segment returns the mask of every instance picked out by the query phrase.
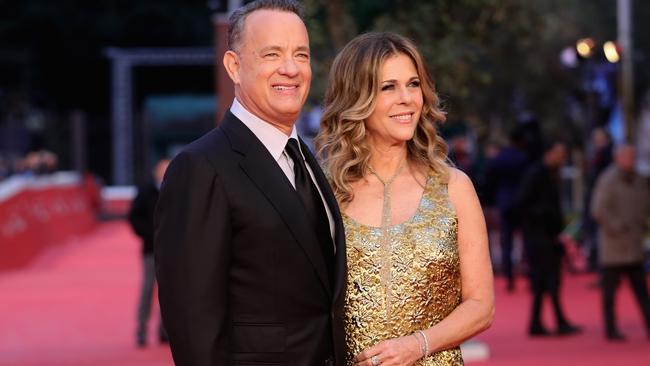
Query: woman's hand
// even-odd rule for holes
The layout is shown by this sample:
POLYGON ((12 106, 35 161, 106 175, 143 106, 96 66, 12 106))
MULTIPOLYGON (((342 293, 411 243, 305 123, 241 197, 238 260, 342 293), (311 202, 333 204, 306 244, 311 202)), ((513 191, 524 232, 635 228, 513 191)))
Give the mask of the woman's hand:
POLYGON ((414 335, 409 335, 380 342, 376 345, 365 350, 359 354, 354 358, 355 366, 408 366, 412 365, 422 357, 422 349, 420 345, 420 340, 414 335))

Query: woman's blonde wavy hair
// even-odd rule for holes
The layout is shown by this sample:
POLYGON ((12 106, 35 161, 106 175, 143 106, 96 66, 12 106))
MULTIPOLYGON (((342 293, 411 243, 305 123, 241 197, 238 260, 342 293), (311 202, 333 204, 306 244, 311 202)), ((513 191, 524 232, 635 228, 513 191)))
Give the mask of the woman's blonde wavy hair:
POLYGON ((426 68, 421 55, 413 43, 405 37, 389 32, 371 32, 358 36, 348 43, 336 57, 330 70, 329 81, 324 103, 325 107, 320 124, 320 131, 315 140, 316 150, 330 179, 337 200, 342 204, 350 202, 353 198, 351 183, 363 178, 368 171, 370 151, 366 138, 366 131, 364 121, 373 113, 380 88, 379 74, 382 65, 388 58, 401 54, 408 56, 413 61, 419 77, 423 98, 423 108, 413 138, 407 142, 407 158, 410 165, 432 170, 447 179, 447 144, 437 133, 436 124, 446 120, 445 114, 440 108, 433 82, 426 68))

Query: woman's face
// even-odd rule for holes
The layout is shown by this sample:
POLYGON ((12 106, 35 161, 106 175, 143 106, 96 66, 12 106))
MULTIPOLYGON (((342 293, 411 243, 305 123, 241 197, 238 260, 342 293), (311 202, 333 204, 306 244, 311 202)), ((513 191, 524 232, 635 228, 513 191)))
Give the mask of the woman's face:
POLYGON ((410 57, 400 53, 387 59, 380 68, 379 75, 379 90, 377 97, 375 109, 365 122, 365 126, 372 143, 388 144, 392 145, 402 143, 412 139, 421 114, 423 103, 423 97, 420 85, 420 79, 415 66, 410 57))

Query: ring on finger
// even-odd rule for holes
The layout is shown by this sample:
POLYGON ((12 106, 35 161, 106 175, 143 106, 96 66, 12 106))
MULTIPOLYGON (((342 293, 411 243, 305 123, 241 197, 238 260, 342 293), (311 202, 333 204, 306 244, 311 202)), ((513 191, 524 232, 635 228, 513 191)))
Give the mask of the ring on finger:
POLYGON ((375 355, 371 357, 371 361, 373 366, 379 366, 381 364, 378 356, 376 355, 375 355))

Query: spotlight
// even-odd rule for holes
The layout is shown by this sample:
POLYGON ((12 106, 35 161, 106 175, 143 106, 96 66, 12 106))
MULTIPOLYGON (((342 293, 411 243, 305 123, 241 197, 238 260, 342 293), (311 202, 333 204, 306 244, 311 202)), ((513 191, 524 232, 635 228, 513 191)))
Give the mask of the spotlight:
POLYGON ((593 49, 595 45, 595 43, 593 39, 589 38, 585 38, 578 40, 578 41, 576 45, 576 49, 579 55, 584 58, 589 58, 593 53, 593 49))
POLYGON ((610 63, 615 63, 619 61, 620 59, 620 54, 617 46, 614 42, 610 41, 607 41, 603 46, 603 51, 605 55, 605 56, 610 63))

